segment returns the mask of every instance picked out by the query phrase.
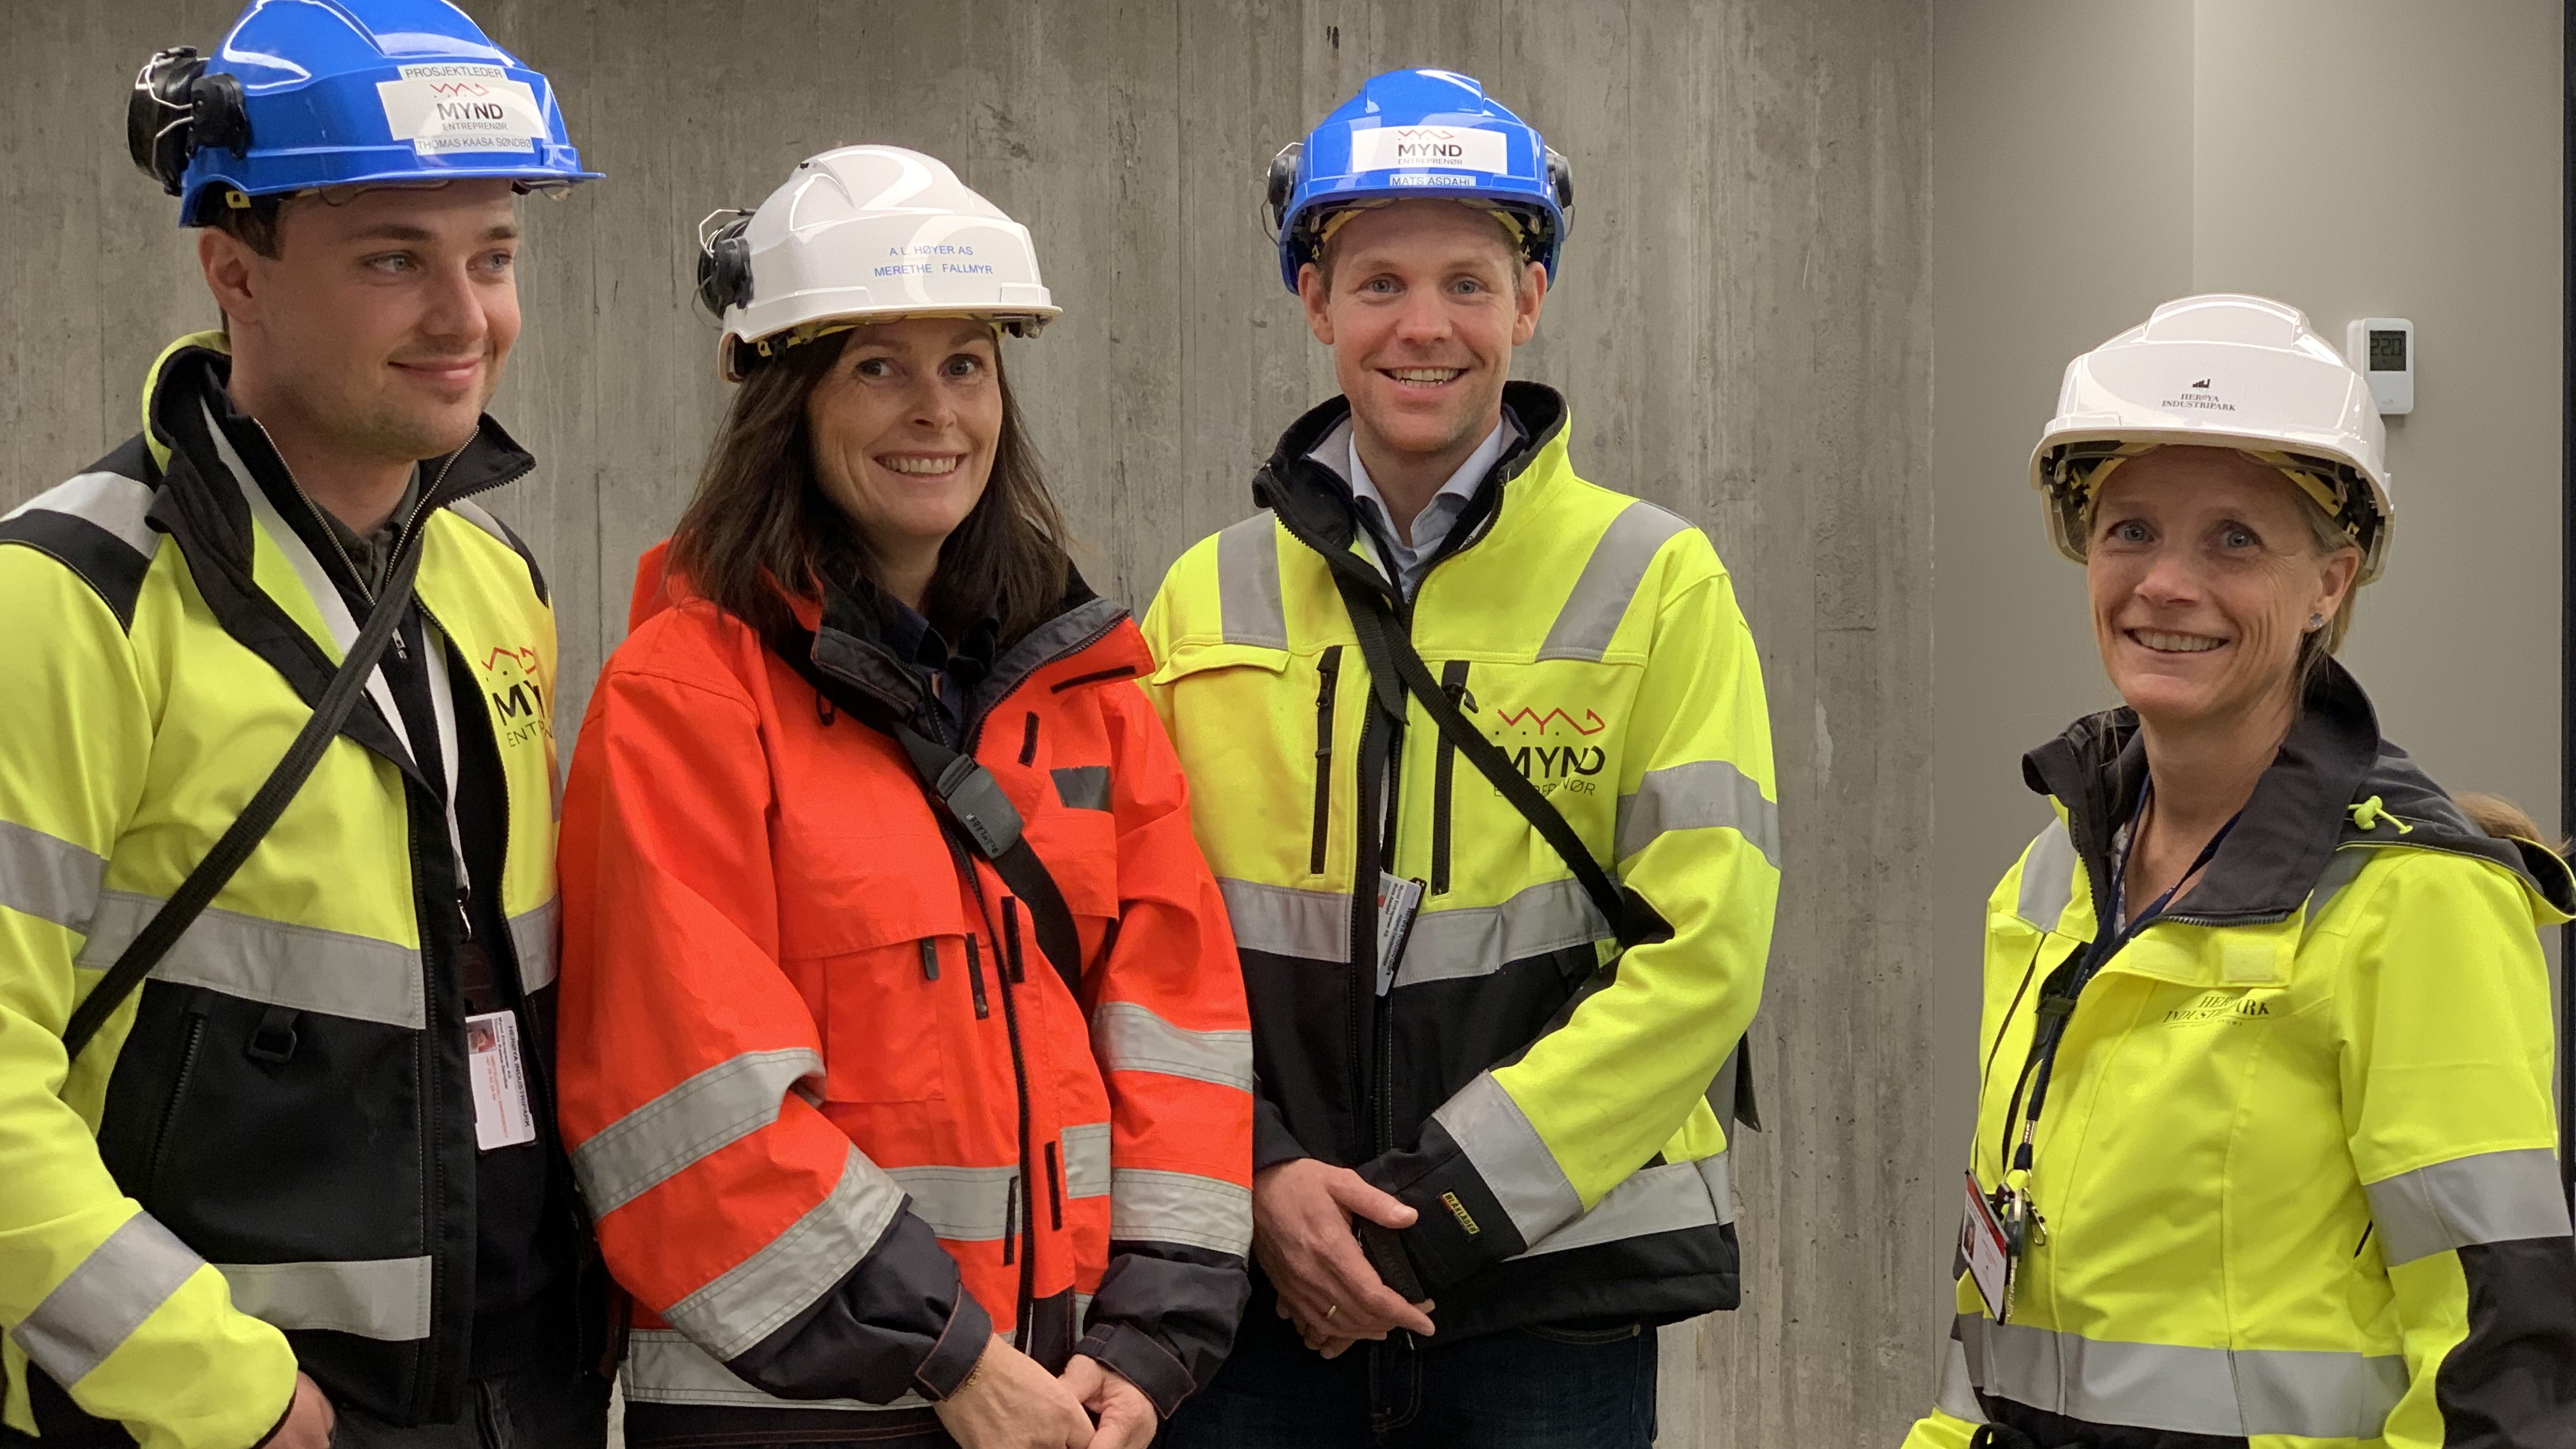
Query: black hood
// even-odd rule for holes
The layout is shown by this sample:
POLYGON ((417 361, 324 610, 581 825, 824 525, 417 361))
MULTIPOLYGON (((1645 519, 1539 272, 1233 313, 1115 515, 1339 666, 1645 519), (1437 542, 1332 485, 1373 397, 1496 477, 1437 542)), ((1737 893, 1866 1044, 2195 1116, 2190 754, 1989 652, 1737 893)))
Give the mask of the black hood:
MULTIPOLYGON (((2301 714, 2178 918, 2217 926, 2282 920, 2302 908, 2340 845, 2366 840, 2471 856, 2511 870, 2561 913, 2576 910, 2576 889, 2566 864, 2537 843, 2498 839, 2484 833, 2402 749, 2381 737, 2374 708, 2354 677, 2329 658, 2308 690, 2301 714), (2366 831, 2355 822, 2350 807, 2377 798, 2383 813, 2409 827, 2401 839, 2384 826, 2366 831)), ((2067 809, 2070 834, 2089 875, 2095 901, 2107 900, 2112 841, 2138 800, 2147 765, 2134 711, 2120 708, 2079 719, 2062 736, 2024 755, 2024 780, 2034 792, 2055 798, 2067 809)))

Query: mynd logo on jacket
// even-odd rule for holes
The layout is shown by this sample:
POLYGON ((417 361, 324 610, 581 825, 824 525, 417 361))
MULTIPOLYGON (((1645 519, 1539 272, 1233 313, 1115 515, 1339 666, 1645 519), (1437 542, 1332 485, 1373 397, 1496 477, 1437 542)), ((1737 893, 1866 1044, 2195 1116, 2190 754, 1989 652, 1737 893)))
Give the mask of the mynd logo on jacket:
POLYGON ((485 686, 503 745, 517 745, 545 739, 551 732, 550 707, 540 675, 541 659, 534 649, 495 648, 482 663, 485 686))
POLYGON ((1548 791, 1563 785, 1570 793, 1591 793, 1591 779, 1606 768, 1606 750, 1588 741, 1609 729, 1609 722, 1588 706, 1526 705, 1495 710, 1490 718, 1502 729, 1497 743, 1509 752, 1515 768, 1527 779, 1548 791))

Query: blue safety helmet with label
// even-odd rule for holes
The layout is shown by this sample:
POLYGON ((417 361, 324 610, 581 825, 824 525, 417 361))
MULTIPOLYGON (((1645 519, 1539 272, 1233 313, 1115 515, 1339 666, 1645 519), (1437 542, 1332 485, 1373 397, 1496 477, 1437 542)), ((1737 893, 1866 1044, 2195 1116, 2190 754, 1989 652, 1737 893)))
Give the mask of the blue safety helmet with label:
POLYGON ((1490 99, 1476 79, 1450 71, 1417 68, 1375 76, 1300 142, 1282 148, 1270 166, 1266 214, 1277 241, 1283 281, 1294 293, 1302 265, 1314 260, 1336 217, 1358 208, 1404 198, 1435 198, 1480 204, 1493 211, 1517 235, 1527 259, 1541 263, 1553 282, 1573 203, 1570 164, 1514 113, 1490 99))
POLYGON ((128 146, 137 166, 181 200, 180 225, 202 225, 212 207, 326 188, 504 178, 529 191, 598 178, 581 166, 548 80, 493 43, 472 19, 445 0, 253 0, 207 58, 188 46, 160 51, 139 72, 128 105, 128 146))

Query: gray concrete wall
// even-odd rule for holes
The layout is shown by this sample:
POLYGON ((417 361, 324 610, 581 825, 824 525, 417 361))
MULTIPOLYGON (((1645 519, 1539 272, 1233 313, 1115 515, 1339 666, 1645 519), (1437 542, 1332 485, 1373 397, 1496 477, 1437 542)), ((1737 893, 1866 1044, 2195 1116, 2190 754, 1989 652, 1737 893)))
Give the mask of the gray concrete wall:
MULTIPOLYGON (((1746 1311, 1667 1332, 1666 1445, 1890 1443, 1921 1401, 1942 1226, 1918 1210, 1925 1118, 1931 641, 1926 147, 1930 44, 1924 0, 1638 0, 1628 3, 1103 0, 589 5, 497 0, 480 8, 494 35, 555 77, 583 152, 610 180, 527 208, 526 333, 496 411, 544 461, 496 504, 540 553, 557 592, 565 654, 558 728, 568 743, 591 676, 620 637, 634 556, 676 518, 722 401, 710 326, 688 306, 692 225, 714 206, 755 203, 806 153, 864 139, 929 149, 1031 226, 1065 319, 1009 356, 1097 586, 1140 604, 1187 543, 1249 512, 1247 477, 1282 425, 1331 389, 1255 218, 1268 156, 1372 72, 1433 63, 1477 73, 1575 159, 1581 208, 1564 275, 1520 371, 1571 391, 1577 462, 1593 479, 1670 504, 1714 533, 1762 646, 1778 740, 1787 878, 1771 990, 1755 1044, 1770 1131, 1740 1151, 1746 1311)), ((132 71, 156 45, 212 41, 230 0, 127 0, 114 6, 13 4, 12 81, 0 101, 0 504, 14 503, 96 456, 134 427, 136 379, 163 340, 214 319, 166 201, 123 158, 120 113, 132 71)))
POLYGON ((2082 572, 2050 549, 2026 465, 2068 359, 2144 319, 2157 302, 2199 291, 2254 291, 2298 304, 2339 348, 2352 317, 2410 316, 2420 328, 2417 411, 2387 423, 2399 527, 2385 578, 2364 591, 2343 657, 2374 696, 2385 730, 2449 787, 2507 793, 2546 824, 2557 816, 2562 8, 2545 0, 2436 5, 2397 0, 1935 0, 1932 289, 1940 376, 1931 454, 1939 527, 1935 787, 1940 846, 1932 870, 1937 1116, 1924 1210, 1952 1221, 1974 1098, 1980 902, 2048 813, 2021 785, 2017 758, 2077 715, 2114 703, 2087 622, 2082 572))

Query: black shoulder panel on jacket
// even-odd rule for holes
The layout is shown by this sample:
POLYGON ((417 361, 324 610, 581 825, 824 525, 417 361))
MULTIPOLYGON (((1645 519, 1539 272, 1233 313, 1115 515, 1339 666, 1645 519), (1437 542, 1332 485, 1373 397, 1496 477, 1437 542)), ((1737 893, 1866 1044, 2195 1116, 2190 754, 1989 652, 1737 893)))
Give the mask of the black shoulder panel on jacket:
POLYGON ((531 550, 508 525, 487 509, 472 500, 460 499, 446 506, 452 511, 496 538, 517 553, 526 566, 539 601, 550 606, 551 602, 547 583, 540 567, 531 550))
POLYGON ((85 471, 41 495, 0 521, 0 544, 16 543, 46 554, 83 579, 118 618, 120 627, 130 631, 137 601, 159 538, 144 520, 152 498, 149 459, 137 437, 85 471))

